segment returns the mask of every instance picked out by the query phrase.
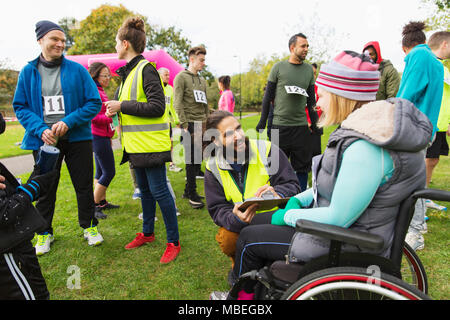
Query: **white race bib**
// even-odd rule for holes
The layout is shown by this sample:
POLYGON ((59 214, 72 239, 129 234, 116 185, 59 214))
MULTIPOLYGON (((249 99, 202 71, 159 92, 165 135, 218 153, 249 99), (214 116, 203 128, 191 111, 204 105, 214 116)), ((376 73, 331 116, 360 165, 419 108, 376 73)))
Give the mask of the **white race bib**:
POLYGON ((44 96, 44 114, 49 115, 54 115, 65 114, 65 109, 64 98, 61 94, 57 96, 44 96))
POLYGON ((297 86, 285 86, 285 89, 288 94, 295 94, 302 95, 304 96, 309 97, 305 89, 301 88, 297 86))
POLYGON ((166 105, 170 105, 171 103, 171 97, 169 96, 165 96, 165 101, 166 105))
POLYGON ((206 93, 202 91, 198 90, 193 90, 194 94, 195 101, 198 103, 202 103, 207 104, 207 102, 206 93))

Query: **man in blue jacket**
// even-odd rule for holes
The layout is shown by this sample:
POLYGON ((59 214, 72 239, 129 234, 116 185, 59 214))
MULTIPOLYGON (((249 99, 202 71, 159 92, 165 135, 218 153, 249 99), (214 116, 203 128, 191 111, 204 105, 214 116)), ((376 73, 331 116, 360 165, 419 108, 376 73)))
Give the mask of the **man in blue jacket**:
POLYGON ((63 159, 66 162, 77 197, 79 224, 84 230, 84 236, 89 245, 99 245, 104 241, 97 229, 97 220, 95 216, 95 208, 93 196, 93 169, 91 120, 100 111, 102 103, 96 85, 85 68, 79 64, 66 59, 63 55, 66 39, 63 29, 55 23, 48 21, 41 21, 36 24, 36 38, 43 51, 40 56, 26 65, 20 73, 14 98, 13 105, 17 118, 26 130, 21 147, 27 150, 33 150, 33 155, 36 161, 41 145, 46 144, 56 146, 60 151, 60 156, 57 163, 58 174, 48 193, 37 201, 36 207, 47 222, 47 229, 38 235, 36 246, 36 254, 41 255, 50 251, 50 243, 54 240, 52 222, 55 209, 56 196, 60 175, 59 173, 63 159))

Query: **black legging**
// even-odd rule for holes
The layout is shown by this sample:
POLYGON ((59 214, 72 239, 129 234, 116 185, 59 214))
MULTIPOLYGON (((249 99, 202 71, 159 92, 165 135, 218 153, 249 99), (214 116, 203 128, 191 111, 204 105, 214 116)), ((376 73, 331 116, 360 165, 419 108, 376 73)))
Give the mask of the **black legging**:
POLYGON ((288 226, 280 226, 268 224, 258 224, 256 225, 250 225, 244 228, 240 233, 236 247, 235 263, 232 276, 234 282, 244 273, 264 267, 266 263, 278 260, 285 260, 285 255, 287 254, 291 240, 295 232, 295 228, 288 226))

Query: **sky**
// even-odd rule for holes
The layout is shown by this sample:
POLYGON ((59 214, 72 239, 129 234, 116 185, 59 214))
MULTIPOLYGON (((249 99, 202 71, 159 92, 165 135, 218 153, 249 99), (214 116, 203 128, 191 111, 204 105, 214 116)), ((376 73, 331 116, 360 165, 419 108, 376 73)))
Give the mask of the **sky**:
MULTIPOLYGON (((288 54, 288 39, 294 34, 308 30, 305 24, 309 26, 316 21, 321 29, 334 31, 333 35, 329 37, 325 34, 322 41, 329 41, 335 43, 335 47, 329 52, 331 58, 343 50, 351 50, 360 52, 366 43, 373 40, 380 41, 382 58, 389 59, 400 72, 404 69, 404 54, 401 48, 401 32, 404 25, 413 20, 424 20, 427 15, 427 10, 421 9, 421 0, 379 0, 375 1, 343 0, 338 1, 330 0, 229 0, 225 1, 207 0, 171 0, 155 1, 129 0, 125 1, 105 0, 85 0, 67 1, 43 0, 35 1, 2 1, 2 17, 0 21, 0 60, 6 60, 13 69, 19 70, 29 61, 40 55, 40 48, 35 39, 35 23, 40 20, 50 20, 57 23, 62 17, 74 17, 80 21, 87 17, 91 11, 103 4, 117 5, 122 4, 129 10, 147 16, 150 23, 166 27, 174 26, 195 45, 202 43, 206 45, 207 51, 206 62, 210 71, 216 76, 245 72, 254 58, 288 54)), ((314 47, 315 43, 310 40, 310 46, 314 47)))

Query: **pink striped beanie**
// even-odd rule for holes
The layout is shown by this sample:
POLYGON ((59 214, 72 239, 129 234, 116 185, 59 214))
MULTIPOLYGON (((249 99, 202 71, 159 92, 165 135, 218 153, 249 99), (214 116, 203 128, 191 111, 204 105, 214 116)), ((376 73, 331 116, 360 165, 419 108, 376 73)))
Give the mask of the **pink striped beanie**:
POLYGON ((371 101, 376 100, 376 94, 379 88, 380 76, 378 69, 379 65, 372 62, 368 56, 351 51, 343 51, 328 64, 322 65, 316 81, 316 85, 327 91, 346 98, 359 101, 371 101))

